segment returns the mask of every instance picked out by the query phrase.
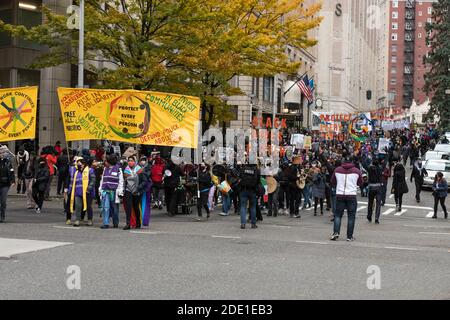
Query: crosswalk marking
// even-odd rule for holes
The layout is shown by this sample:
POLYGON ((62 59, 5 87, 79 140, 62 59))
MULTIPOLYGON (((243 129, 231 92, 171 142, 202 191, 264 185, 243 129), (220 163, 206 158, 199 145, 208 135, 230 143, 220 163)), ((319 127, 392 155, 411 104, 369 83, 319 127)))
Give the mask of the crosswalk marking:
POLYGON ((433 211, 429 212, 426 216, 426 218, 431 218, 434 214, 434 212, 433 211))
POLYGON ((358 212, 363 210, 367 208, 366 206, 362 206, 363 207, 359 207, 357 210, 358 212))
POLYGON ((400 216, 404 214, 404 213, 408 211, 405 209, 404 209, 400 212, 398 212, 394 215, 396 216, 400 216))
POLYGON ((388 215, 396 210, 392 208, 390 209, 389 209, 382 213, 382 215, 388 215))

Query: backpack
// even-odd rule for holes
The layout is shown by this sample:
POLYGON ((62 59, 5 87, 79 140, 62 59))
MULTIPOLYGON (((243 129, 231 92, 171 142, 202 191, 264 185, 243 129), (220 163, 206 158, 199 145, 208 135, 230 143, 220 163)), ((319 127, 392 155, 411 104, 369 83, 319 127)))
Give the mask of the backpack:
POLYGON ((1 161, 0 164, 0 185, 9 185, 11 181, 10 180, 10 173, 11 167, 9 161, 1 161))
POLYGON ((159 164, 160 165, 154 165, 151 170, 151 179, 153 183, 158 183, 156 184, 162 183, 163 179, 164 170, 164 166, 159 164))
POLYGON ((257 172, 257 168, 245 167, 242 171, 240 186, 244 188, 256 188, 259 182, 258 179, 257 172))

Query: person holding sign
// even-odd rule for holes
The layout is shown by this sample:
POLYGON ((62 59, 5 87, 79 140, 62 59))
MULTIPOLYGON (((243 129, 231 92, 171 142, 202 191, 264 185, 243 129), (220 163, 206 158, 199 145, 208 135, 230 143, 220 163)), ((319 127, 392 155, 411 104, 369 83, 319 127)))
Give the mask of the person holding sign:
POLYGON ((114 155, 108 155, 104 164, 104 169, 100 184, 99 192, 102 202, 102 212, 103 224, 100 229, 108 229, 110 217, 113 219, 113 228, 118 228, 119 224, 119 208, 120 200, 124 194, 124 179, 122 171, 120 167, 117 163, 117 157, 114 155))

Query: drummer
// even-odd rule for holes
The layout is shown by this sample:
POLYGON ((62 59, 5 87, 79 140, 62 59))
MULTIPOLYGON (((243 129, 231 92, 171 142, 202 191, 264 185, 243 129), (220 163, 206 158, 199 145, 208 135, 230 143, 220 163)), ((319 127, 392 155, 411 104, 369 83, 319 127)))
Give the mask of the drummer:
POLYGON ((268 212, 267 216, 269 217, 274 216, 272 217, 277 217, 279 208, 278 206, 279 204, 278 198, 279 186, 280 172, 279 168, 278 170, 273 170, 266 178, 267 185, 268 189, 268 212))

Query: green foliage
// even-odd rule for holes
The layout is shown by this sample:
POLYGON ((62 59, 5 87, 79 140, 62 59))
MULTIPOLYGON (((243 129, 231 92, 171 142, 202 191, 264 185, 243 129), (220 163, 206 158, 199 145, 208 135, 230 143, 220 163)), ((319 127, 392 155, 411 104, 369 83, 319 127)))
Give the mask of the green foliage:
POLYGON ((430 116, 436 115, 439 116, 439 125, 442 130, 450 131, 450 96, 444 92, 450 88, 450 0, 439 0, 433 4, 433 14, 432 18, 433 22, 426 25, 426 31, 430 34, 427 38, 427 45, 432 45, 428 57, 424 57, 424 62, 430 66, 430 70, 425 76, 425 82, 424 91, 431 97, 431 105, 430 116))

